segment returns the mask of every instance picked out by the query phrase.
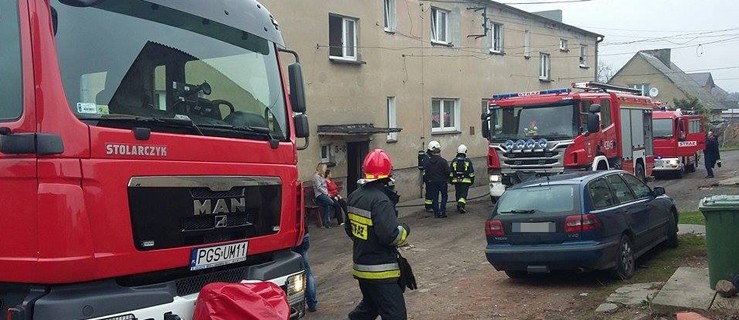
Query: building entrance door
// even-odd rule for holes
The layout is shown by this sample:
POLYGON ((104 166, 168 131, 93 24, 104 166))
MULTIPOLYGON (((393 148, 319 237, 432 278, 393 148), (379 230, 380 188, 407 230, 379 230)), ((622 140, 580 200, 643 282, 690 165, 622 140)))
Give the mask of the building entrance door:
POLYGON ((347 195, 349 194, 358 188, 357 180, 362 179, 362 163, 368 152, 369 145, 369 141, 361 141, 357 142, 347 142, 347 195))

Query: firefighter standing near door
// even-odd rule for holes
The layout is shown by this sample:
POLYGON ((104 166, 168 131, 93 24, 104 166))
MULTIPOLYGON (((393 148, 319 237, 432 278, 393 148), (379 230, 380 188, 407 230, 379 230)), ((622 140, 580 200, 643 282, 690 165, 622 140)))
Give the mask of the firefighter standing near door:
POLYGON ((376 149, 366 156, 363 165, 363 178, 365 182, 362 186, 348 196, 348 222, 345 226, 345 230, 353 242, 353 277, 357 279, 362 293, 362 299, 358 306, 348 315, 349 319, 375 319, 378 315, 385 319, 407 319, 407 314, 403 294, 404 288, 399 285, 401 274, 398 256, 397 246, 404 244, 410 231, 407 225, 398 221, 395 205, 400 197, 389 187, 392 164, 388 155, 382 149, 376 149))
POLYGON ((475 175, 472 161, 466 157, 467 148, 463 143, 458 147, 456 156, 452 161, 450 167, 450 182, 455 186, 455 196, 457 204, 457 211, 461 213, 466 213, 465 207, 469 188, 474 182, 475 175))
MULTIPOLYGON (((423 170, 423 179, 425 186, 425 197, 424 204, 426 212, 433 212, 433 204, 432 189, 433 189, 429 184, 428 177, 424 168, 423 170)), ((434 149, 441 149, 441 146, 438 141, 433 140, 429 142, 427 149, 422 159, 421 166, 422 168, 425 167, 425 163, 429 160, 434 149)))

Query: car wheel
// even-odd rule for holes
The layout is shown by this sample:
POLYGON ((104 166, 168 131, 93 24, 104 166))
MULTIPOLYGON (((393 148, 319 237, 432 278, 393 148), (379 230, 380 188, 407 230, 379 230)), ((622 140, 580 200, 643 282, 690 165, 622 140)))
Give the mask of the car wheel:
POLYGON ((619 244, 617 256, 616 267, 613 271, 615 277, 619 278, 623 280, 629 279, 634 276, 635 270, 635 259, 634 255, 633 242, 629 236, 624 234, 621 238, 619 244))
POLYGON ((675 212, 671 212, 672 217, 673 217, 671 222, 670 223, 671 227, 669 229, 667 237, 667 246, 671 248, 677 248, 679 244, 678 235, 677 216, 675 212))
POLYGON ((511 278, 514 279, 524 279, 529 277, 529 275, 527 271, 515 270, 505 270, 506 275, 511 278))
POLYGON ((646 182, 646 175, 644 167, 642 163, 637 163, 635 169, 635 174, 637 178, 643 182, 646 182))

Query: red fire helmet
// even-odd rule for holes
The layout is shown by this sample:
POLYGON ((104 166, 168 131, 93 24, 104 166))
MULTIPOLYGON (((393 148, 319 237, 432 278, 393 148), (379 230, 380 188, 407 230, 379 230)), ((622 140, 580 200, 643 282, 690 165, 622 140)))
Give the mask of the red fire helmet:
POLYGON ((363 163, 363 177, 366 182, 373 181, 390 177, 393 165, 389 156, 381 149, 375 149, 366 156, 363 163))

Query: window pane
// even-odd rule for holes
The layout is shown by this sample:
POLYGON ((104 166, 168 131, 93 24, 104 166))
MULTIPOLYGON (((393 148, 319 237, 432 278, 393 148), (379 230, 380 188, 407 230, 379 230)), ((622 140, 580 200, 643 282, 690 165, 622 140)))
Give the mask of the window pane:
POLYGON ((22 75, 20 49, 20 34, 18 18, 18 9, 15 1, 0 1, 0 12, 2 15, 0 18, 0 39, 3 39, 3 43, 0 47, 0 98, 0 119, 16 119, 22 114, 22 75))
POLYGON ((343 56, 342 32, 342 18, 335 16, 329 16, 329 52, 330 56, 335 56, 339 57, 343 56))
POLYGON ((611 111, 610 100, 601 100, 601 118, 602 128, 605 128, 611 125, 612 123, 611 111))
POLYGON ((433 100, 432 103, 432 128, 440 128, 441 126, 440 117, 441 111, 440 112, 441 105, 440 107, 441 101, 439 100, 433 100))
POLYGON ((648 197, 652 195, 651 189, 644 183, 634 176, 630 175, 624 175, 622 176, 628 185, 635 194, 637 198, 641 198, 648 197))
POLYGON ((386 28, 390 28, 390 1, 392 0, 384 0, 384 27, 386 28))
POLYGON ((346 47, 345 56, 348 57, 356 57, 355 38, 355 21, 346 19, 345 22, 345 43, 346 47))
POLYGON ((439 40, 442 41, 446 42, 447 40, 447 13, 442 11, 440 11, 439 28, 439 33, 440 37, 439 40))
POLYGON ((453 128, 455 125, 455 114, 454 109, 455 101, 453 100, 445 100, 444 117, 444 122, 443 126, 449 128, 453 128))
POLYGON ((433 8, 432 7, 431 14, 431 33, 432 31, 431 39, 434 40, 438 40, 437 25, 437 9, 433 8))

